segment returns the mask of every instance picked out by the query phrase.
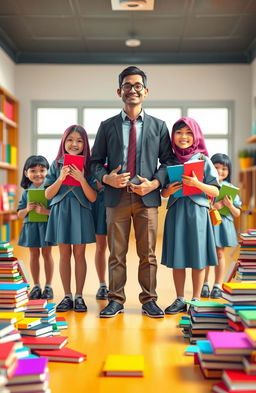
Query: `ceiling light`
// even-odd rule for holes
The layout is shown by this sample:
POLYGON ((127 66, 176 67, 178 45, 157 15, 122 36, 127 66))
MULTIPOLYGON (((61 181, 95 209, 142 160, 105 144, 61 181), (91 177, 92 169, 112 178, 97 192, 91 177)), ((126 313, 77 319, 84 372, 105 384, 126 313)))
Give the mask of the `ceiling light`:
POLYGON ((125 41, 126 46, 131 47, 137 47, 141 45, 141 41, 137 38, 133 37, 128 39, 125 41))
POLYGON ((154 8, 154 0, 111 0, 112 10, 114 11, 118 10, 119 11, 152 11, 154 8))

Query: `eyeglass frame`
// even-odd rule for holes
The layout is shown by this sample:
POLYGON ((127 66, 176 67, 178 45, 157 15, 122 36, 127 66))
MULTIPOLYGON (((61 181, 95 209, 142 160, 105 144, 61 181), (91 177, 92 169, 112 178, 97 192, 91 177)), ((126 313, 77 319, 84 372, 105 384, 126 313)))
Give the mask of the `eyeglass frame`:
POLYGON ((134 84, 132 84, 128 82, 127 82, 123 84, 119 87, 125 91, 130 91, 133 87, 135 91, 138 92, 142 91, 142 90, 147 87, 143 84, 139 82, 137 82, 134 84), (136 89, 135 87, 136 85, 140 85, 141 86, 140 90, 136 89), (130 87, 129 89, 124 87, 126 84, 126 86, 129 85, 130 87))

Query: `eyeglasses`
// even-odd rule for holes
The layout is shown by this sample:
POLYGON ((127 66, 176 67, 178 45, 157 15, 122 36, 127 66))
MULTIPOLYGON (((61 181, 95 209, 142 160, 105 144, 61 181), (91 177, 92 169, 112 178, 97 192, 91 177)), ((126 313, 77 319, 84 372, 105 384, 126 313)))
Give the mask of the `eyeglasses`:
POLYGON ((134 84, 128 83, 124 83, 121 87, 123 90, 128 92, 129 91, 133 88, 134 88, 134 90, 138 92, 142 91, 145 86, 142 84, 138 82, 134 84))

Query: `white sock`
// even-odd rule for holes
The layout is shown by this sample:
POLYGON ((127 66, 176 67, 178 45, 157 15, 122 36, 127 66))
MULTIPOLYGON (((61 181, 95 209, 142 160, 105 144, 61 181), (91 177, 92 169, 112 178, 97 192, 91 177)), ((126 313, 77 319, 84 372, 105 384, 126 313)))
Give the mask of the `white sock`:
POLYGON ((195 301, 200 301, 200 299, 195 297, 194 297, 190 300, 195 301))
POLYGON ((45 287, 52 288, 51 284, 46 284, 45 287))
POLYGON ((208 286, 209 288, 209 282, 204 282, 203 286, 208 286))
POLYGON ((34 288, 35 287, 41 288, 40 284, 34 284, 34 288))
POLYGON ((82 298, 82 294, 75 294, 75 299, 80 298, 82 298))
POLYGON ((65 294, 65 297, 69 297, 72 301, 73 299, 73 295, 71 294, 65 294))
POLYGON ((100 287, 107 287, 106 283, 104 282, 102 283, 100 283, 100 287))
POLYGON ((217 283, 215 283, 213 287, 217 287, 217 288, 221 289, 221 285, 217 283))
POLYGON ((183 302, 185 302, 185 297, 179 296, 176 298, 180 300, 183 302))

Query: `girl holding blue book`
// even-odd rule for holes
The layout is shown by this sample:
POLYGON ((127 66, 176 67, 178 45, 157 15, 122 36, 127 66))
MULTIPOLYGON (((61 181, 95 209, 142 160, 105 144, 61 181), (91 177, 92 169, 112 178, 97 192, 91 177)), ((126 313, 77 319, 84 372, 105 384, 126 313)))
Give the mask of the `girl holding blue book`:
POLYGON ((44 182, 49 168, 49 164, 46 158, 40 155, 33 155, 28 157, 24 165, 21 182, 20 185, 24 190, 18 204, 18 217, 24 220, 18 243, 21 246, 29 248, 30 258, 30 269, 34 284, 34 286, 29 295, 30 299, 53 299, 52 281, 54 266, 51 251, 51 246, 56 244, 53 242, 49 242, 45 241, 45 237, 47 224, 47 220, 40 222, 31 222, 29 219, 29 213, 33 211, 41 215, 49 216, 50 212, 49 208, 37 203, 28 201, 28 194, 29 190, 44 190, 44 182), (40 265, 39 261, 40 257, 40 248, 44 261, 44 265, 46 284, 42 293, 40 282, 40 265))
POLYGON ((82 295, 86 274, 86 269, 85 248, 86 244, 95 242, 95 232, 93 219, 91 209, 91 202, 95 202, 97 193, 93 188, 93 182, 89 172, 89 166, 90 152, 87 133, 83 127, 79 125, 72 125, 66 129, 62 137, 58 153, 50 168, 45 184, 46 189, 45 194, 47 199, 52 199, 51 204, 51 212, 49 218, 46 235, 46 240, 55 242, 59 245, 60 259, 60 274, 65 295, 63 299, 57 307, 57 311, 67 311, 74 308, 74 311, 83 312, 87 312, 87 307, 83 299, 82 295), (81 172, 75 164, 64 165, 64 155, 67 154, 70 160, 73 156, 84 156, 84 167, 81 172), (73 252, 75 263, 75 269, 76 291, 74 303, 71 288, 71 256, 73 252), (67 184, 68 176, 71 176, 70 184, 74 184, 75 179, 79 185, 77 186, 67 184))
MULTIPOLYGON (((238 245, 236 231, 234 225, 234 221, 233 217, 240 217, 241 200, 237 194, 234 199, 234 201, 230 195, 225 195, 223 199, 214 202, 214 207, 219 210, 222 218, 222 224, 213 226, 217 254, 218 260, 218 264, 215 268, 215 283, 210 293, 209 284, 209 266, 205 271, 204 283, 201 292, 201 297, 221 298, 221 285, 223 281, 225 272, 225 247, 234 247, 238 245), (225 206, 227 209, 223 209, 225 206), (228 214, 224 211, 228 211, 228 214)), ((230 158, 226 154, 218 153, 212 156, 211 160, 217 170, 220 185, 225 185, 230 187, 231 191, 237 189, 231 183, 231 176, 232 166, 230 158)))
POLYGON ((177 297, 173 303, 165 309, 165 314, 174 314, 186 311, 187 307, 185 302, 184 291, 186 272, 186 268, 192 268, 192 273, 193 293, 192 300, 199 300, 201 290, 204 278, 204 271, 205 267, 210 265, 215 266, 218 264, 212 226, 208 212, 209 206, 208 197, 216 197, 219 193, 219 184, 217 179, 218 175, 216 170, 209 158, 202 132, 197 122, 191 118, 187 117, 183 117, 174 124, 172 131, 172 148, 177 160, 177 165, 181 164, 194 159, 204 160, 204 173, 203 182, 199 181, 193 171, 193 177, 184 175, 182 177, 182 183, 188 186, 196 187, 201 193, 186 196, 174 197, 174 193, 182 188, 182 184, 175 181, 162 190, 162 197, 169 197, 167 208, 168 209, 165 221, 162 256, 162 264, 173 269, 173 276, 177 297))

